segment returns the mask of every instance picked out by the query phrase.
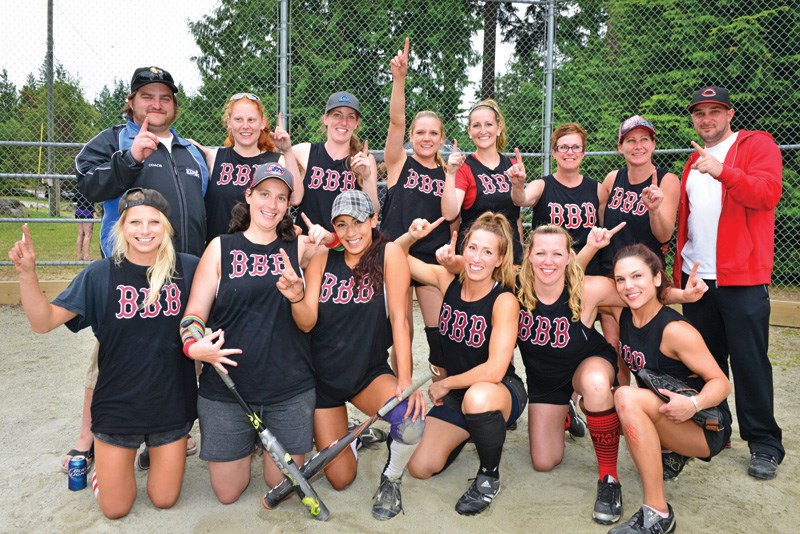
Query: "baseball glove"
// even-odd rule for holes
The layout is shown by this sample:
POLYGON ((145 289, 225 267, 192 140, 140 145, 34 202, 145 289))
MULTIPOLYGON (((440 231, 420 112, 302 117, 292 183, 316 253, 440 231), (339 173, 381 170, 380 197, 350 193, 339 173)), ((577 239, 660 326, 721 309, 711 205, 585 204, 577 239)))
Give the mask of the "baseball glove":
MULTIPOLYGON (((640 382, 657 395, 663 402, 669 402, 669 397, 661 393, 658 389, 663 389, 689 397, 697 394, 699 392, 692 388, 680 380, 669 375, 657 373, 646 369, 641 369, 636 374, 640 382)), ((717 432, 725 429, 721 422, 720 413, 718 407, 711 407, 699 411, 692 416, 692 421, 706 430, 717 432)))

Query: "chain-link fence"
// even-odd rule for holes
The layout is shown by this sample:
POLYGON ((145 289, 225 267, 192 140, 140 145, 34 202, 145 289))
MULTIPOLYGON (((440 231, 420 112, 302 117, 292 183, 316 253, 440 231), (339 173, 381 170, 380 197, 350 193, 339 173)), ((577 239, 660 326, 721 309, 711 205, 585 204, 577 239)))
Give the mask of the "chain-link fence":
MULTIPOLYGON (((56 0, 53 18, 55 36, 65 24, 74 37, 54 41, 52 82, 35 56, 24 67, 31 75, 21 80, 9 74, 27 52, 31 40, 47 41, 47 19, 7 26, 12 45, 0 60, 0 78, 0 196, 4 205, 0 227, 3 246, 8 247, 19 235, 18 217, 57 221, 75 218, 72 161, 81 144, 106 127, 119 122, 132 70, 148 62, 168 69, 182 85, 176 131, 211 146, 221 144, 225 134, 219 115, 228 96, 244 90, 261 95, 272 119, 284 105, 294 143, 321 140, 320 120, 328 94, 348 89, 360 99, 364 121, 359 134, 379 156, 386 135, 391 84, 389 61, 408 35, 411 39, 410 71, 407 80, 407 115, 423 109, 435 109, 444 120, 447 136, 468 151, 471 146, 465 130, 465 110, 482 96, 494 96, 505 113, 510 144, 523 152, 529 177, 539 176, 549 165, 545 139, 560 122, 580 122, 589 133, 588 153, 581 171, 598 181, 624 161, 615 151, 619 122, 638 112, 653 122, 658 130, 656 163, 679 174, 691 139, 697 139, 685 108, 694 90, 708 83, 728 86, 735 106, 734 129, 763 129, 771 132, 782 149, 784 164, 784 192, 777 210, 775 285, 788 294, 800 283, 800 106, 800 14, 787 0, 695 2, 684 0, 596 0, 507 2, 455 0, 355 0, 345 1, 207 0, 209 11, 167 27, 149 30, 175 36, 189 34, 192 46, 155 46, 149 41, 121 37, 120 46, 91 42, 92 27, 119 27, 122 20, 134 21, 126 3, 110 3, 97 12, 56 0), (75 76, 74 52, 91 45, 96 74, 75 76), (120 56, 141 57, 143 50, 151 60, 135 59, 120 68, 120 56), (75 27, 75 16, 88 25, 75 27), (287 5, 288 21, 279 15, 287 5)), ((33 230, 40 259, 54 263, 75 261, 76 224, 37 222, 33 230)), ((41 271, 45 277, 67 277, 81 266, 57 265, 41 271)), ((22 3, 5 8, 24 15, 31 8, 22 3)), ((0 278, 15 279, 13 268, 5 265, 0 278)), ((175 0, 169 9, 181 12, 181 1, 175 0)), ((94 235, 93 257, 100 255, 94 235)))

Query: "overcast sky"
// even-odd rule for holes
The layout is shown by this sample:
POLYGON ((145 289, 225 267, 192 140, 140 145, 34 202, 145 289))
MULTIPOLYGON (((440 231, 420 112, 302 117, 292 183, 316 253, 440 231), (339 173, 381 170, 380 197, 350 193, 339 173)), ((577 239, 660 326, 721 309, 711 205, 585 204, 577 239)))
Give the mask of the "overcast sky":
MULTIPOLYGON (((129 83, 131 75, 137 67, 155 65, 166 69, 190 94, 198 88, 200 81, 197 70, 189 58, 200 53, 189 30, 187 21, 199 19, 217 5, 217 0, 54 0, 54 56, 56 61, 61 62, 70 74, 79 79, 88 99, 92 101, 105 84, 111 86, 115 78, 129 83)), ((2 0, 2 29, 0 33, 0 69, 6 68, 13 83, 19 88, 30 72, 37 76, 46 54, 47 44, 47 0, 2 0)))

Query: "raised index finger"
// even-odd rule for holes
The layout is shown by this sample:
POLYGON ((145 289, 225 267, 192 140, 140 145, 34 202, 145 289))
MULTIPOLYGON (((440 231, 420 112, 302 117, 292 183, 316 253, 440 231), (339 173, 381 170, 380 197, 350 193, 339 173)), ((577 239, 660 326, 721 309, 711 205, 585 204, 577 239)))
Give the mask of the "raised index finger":
POLYGON ((32 239, 31 237, 29 228, 27 223, 26 223, 22 225, 22 242, 27 244, 25 245, 32 244, 32 239))
POLYGON ((696 274, 700 264, 699 261, 696 261, 693 265, 690 274, 690 278, 692 278, 696 277, 696 274))
POLYGON ((520 152, 518 148, 516 146, 514 150, 515 151, 515 155, 517 160, 516 162, 517 164, 521 164, 522 162, 522 157, 520 152))
POLYGON ((279 248, 279 252, 283 260, 284 266, 283 272, 293 273, 294 271, 287 253, 283 248, 279 248))
POLYGON ((409 37, 406 37, 405 40, 403 53, 403 57, 407 59, 409 54, 409 47, 410 41, 409 37))
POLYGON ((458 144, 457 139, 454 138, 453 141, 452 148, 452 152, 456 154, 458 153, 458 144))
POLYGON ((315 223, 312 223, 305 213, 301 213, 301 217, 303 220, 306 226, 307 230, 311 228, 311 226, 315 223))
POLYGON ((279 112, 277 116, 276 128, 283 128, 283 117, 282 112, 279 112))
POLYGON ((696 151, 702 156, 706 156, 707 154, 706 150, 694 141, 692 139, 691 144, 696 151))
POLYGON ((368 144, 368 140, 366 139, 364 140, 363 151, 363 155, 365 156, 369 156, 368 144))
POLYGON ((657 186, 658 186, 657 171, 658 170, 654 169, 652 177, 652 185, 657 186))
POLYGON ((140 132, 144 132, 146 133, 148 132, 149 122, 149 118, 145 117, 142 123, 140 128, 140 132))
POLYGON ((609 233, 612 237, 614 235, 622 229, 627 223, 623 221, 619 224, 610 230, 609 233))
POLYGON ((445 219, 444 217, 440 217, 440 218, 433 222, 434 223, 429 223, 429 229, 432 230, 439 226, 441 223, 445 221, 445 219))

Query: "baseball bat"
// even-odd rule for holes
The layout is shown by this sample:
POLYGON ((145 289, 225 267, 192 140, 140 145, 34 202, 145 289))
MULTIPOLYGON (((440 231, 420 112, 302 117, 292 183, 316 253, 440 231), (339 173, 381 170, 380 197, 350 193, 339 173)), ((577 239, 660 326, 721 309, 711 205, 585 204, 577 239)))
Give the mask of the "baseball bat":
MULTIPOLYGON (((222 372, 212 365, 225 385, 232 394, 244 411, 250 422, 258 434, 263 445, 275 463, 286 478, 286 482, 290 492, 293 489, 314 518, 324 521, 330 517, 330 513, 313 488, 302 474, 290 455, 274 435, 264 425, 260 418, 243 398, 238 391, 235 384, 229 375, 222 372)), ((181 322, 181 327, 189 327, 194 338, 199 341, 204 337, 196 327, 191 327, 193 321, 190 317, 181 322)))
MULTIPOLYGON (((432 376, 431 372, 427 372, 403 391, 400 398, 394 397, 374 415, 353 429, 345 436, 333 442, 327 447, 316 454, 301 467, 300 473, 309 480, 319 473, 369 427, 407 398, 429 380, 432 376)), ((271 509, 275 507, 282 501, 289 496, 292 490, 289 480, 284 480, 277 486, 271 489, 264 497, 262 501, 266 508, 271 509)))

